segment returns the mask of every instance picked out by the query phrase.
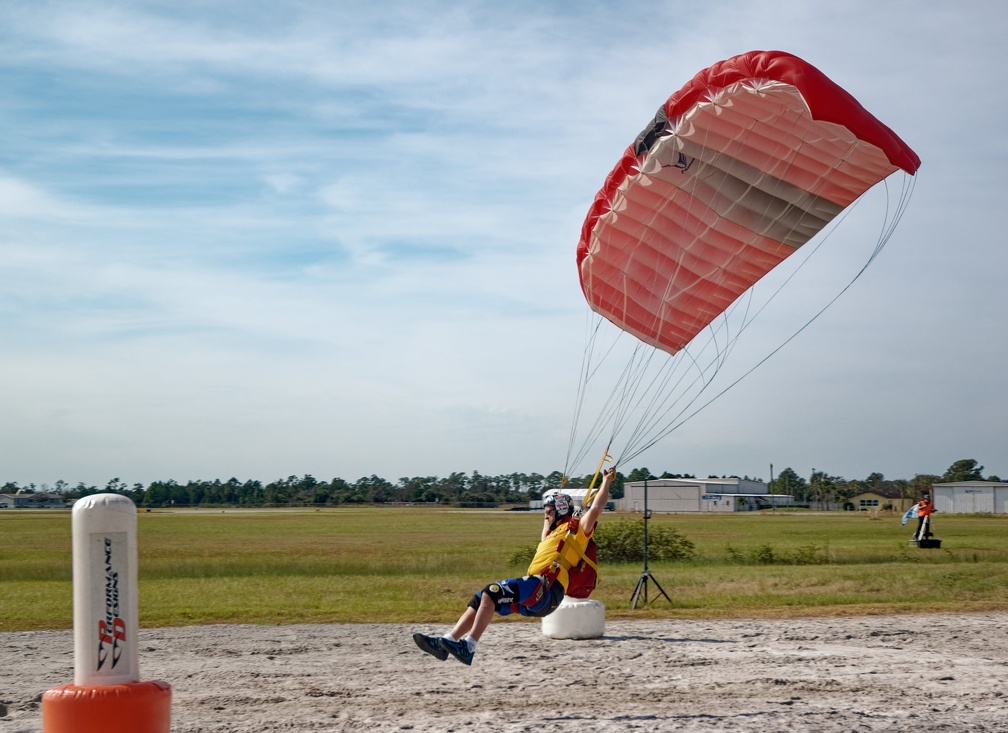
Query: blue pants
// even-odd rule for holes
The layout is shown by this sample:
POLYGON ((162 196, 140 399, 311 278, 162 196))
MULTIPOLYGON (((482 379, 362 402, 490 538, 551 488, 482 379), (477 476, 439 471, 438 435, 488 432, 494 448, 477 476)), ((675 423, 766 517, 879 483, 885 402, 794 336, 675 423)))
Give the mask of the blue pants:
POLYGON ((487 595, 493 600, 496 614, 504 616, 516 613, 524 616, 543 617, 553 612, 562 600, 564 593, 563 585, 555 581, 544 588, 544 579, 540 576, 524 576, 520 578, 509 578, 489 584, 482 590, 474 594, 469 606, 473 608, 479 608, 483 594, 487 595))

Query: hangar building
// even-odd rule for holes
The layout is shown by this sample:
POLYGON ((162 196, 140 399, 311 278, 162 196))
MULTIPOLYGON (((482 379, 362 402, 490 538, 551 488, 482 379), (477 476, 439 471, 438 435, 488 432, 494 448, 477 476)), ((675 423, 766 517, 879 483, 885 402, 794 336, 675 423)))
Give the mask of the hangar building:
POLYGON ((644 512, 644 489, 647 484, 647 509, 655 513, 717 512, 751 511, 779 506, 789 506, 794 503, 791 495, 769 494, 767 483, 736 478, 710 478, 706 479, 658 479, 624 483, 624 498, 616 505, 623 511, 644 512))
POLYGON ((1008 513, 1008 482, 966 481, 934 484, 932 501, 936 510, 940 513, 981 513, 1004 514, 1008 513))

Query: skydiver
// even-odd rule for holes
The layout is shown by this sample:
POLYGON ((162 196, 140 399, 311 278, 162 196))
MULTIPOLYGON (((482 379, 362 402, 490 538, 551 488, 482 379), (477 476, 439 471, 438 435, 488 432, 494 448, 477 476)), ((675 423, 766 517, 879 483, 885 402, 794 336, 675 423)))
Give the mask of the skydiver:
POLYGON ((573 501, 569 495, 560 493, 550 495, 544 502, 541 538, 526 575, 520 578, 509 578, 489 584, 475 594, 453 628, 441 638, 415 633, 412 638, 419 648, 443 661, 450 654, 466 665, 471 665, 477 643, 496 613, 505 616, 515 613, 525 616, 542 617, 549 615, 558 607, 568 589, 571 575, 567 567, 576 565, 585 552, 609 497, 610 488, 615 476, 615 469, 608 469, 603 474, 601 485, 591 505, 580 517, 576 534, 567 538, 567 530, 575 519, 573 501))
POLYGON ((919 502, 917 508, 918 525, 913 540, 923 540, 928 538, 924 535, 930 535, 930 520, 927 521, 927 526, 925 529, 925 519, 935 512, 933 505, 930 499, 929 495, 925 494, 919 502))

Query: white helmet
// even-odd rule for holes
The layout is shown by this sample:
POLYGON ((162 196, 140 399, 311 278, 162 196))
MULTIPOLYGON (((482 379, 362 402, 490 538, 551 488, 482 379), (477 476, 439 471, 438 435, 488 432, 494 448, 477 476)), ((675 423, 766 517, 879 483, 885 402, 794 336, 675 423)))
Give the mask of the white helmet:
POLYGON ((556 522, 566 518, 573 514, 574 504, 572 497, 567 494, 558 492, 549 495, 543 499, 544 506, 553 506, 555 510, 555 521, 553 526, 556 526, 556 522))

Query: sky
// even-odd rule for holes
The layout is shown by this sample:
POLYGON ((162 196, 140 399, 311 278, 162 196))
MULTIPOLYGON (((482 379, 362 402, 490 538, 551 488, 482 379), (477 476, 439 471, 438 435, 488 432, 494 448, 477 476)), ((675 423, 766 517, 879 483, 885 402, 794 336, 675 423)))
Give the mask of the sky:
MULTIPOLYGON (((1000 79, 1008 6, 998 0, 959 3, 653 2, 154 2, 9 0, 0 6, 0 482, 28 484, 274 479, 310 474, 319 479, 549 472, 566 467, 588 311, 577 280, 575 249, 589 205, 615 162, 669 95, 709 64, 752 49, 786 49, 818 67, 903 138, 923 159, 909 208, 879 258, 827 312, 736 386, 622 470, 768 478, 788 466, 806 478, 814 470, 854 480, 878 472, 891 479, 943 473, 957 459, 975 458, 988 475, 1008 476, 1008 254, 1004 233, 1008 90, 1000 79)), ((878 220, 868 216, 842 225, 848 240, 876 243, 878 220)), ((779 344, 789 333, 756 333, 762 344, 779 344)))

